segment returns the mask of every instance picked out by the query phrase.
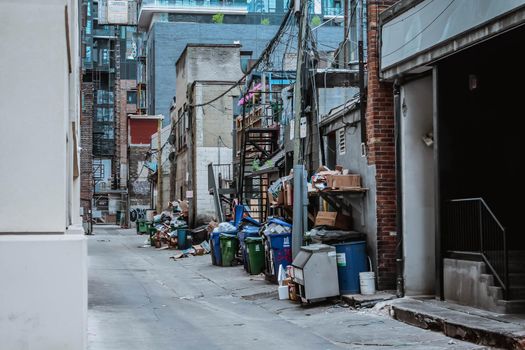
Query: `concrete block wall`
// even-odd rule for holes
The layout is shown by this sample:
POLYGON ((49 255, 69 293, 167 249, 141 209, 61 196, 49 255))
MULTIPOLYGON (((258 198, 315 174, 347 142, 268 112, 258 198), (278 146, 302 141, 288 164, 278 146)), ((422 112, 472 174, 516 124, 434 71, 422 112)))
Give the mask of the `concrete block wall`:
POLYGON ((368 75, 368 86, 366 116, 368 163, 376 167, 376 200, 377 222, 377 281, 379 289, 390 289, 395 287, 396 273, 396 205, 395 165, 394 122, 393 89, 392 84, 381 82, 379 78, 379 69, 378 14, 397 1, 391 0, 368 2, 367 6, 368 20, 368 59, 367 63, 368 75))
POLYGON ((196 193, 193 194, 196 201, 197 216, 203 214, 215 216, 215 209, 213 200, 213 196, 210 195, 208 189, 208 164, 211 163, 217 164, 219 155, 220 153, 221 163, 224 164, 232 163, 232 150, 226 147, 198 147, 196 153, 196 161, 197 165, 196 176, 196 193))

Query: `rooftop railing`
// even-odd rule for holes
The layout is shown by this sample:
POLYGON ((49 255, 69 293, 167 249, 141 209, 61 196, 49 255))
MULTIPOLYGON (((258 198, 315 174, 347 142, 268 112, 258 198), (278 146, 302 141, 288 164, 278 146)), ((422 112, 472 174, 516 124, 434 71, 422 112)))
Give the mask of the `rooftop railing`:
POLYGON ((237 9, 247 10, 247 5, 246 1, 230 1, 208 0, 144 0, 141 6, 141 10, 145 8, 214 8, 237 9))

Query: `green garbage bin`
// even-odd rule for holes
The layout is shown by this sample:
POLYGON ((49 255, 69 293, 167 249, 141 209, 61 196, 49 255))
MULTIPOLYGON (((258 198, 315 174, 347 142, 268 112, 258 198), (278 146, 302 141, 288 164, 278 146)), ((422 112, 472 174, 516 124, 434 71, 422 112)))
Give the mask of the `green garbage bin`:
POLYGON ((144 234, 148 233, 148 226, 146 222, 147 221, 142 220, 138 220, 140 221, 137 221, 137 232, 140 234, 144 234))
POLYGON ((237 252, 239 248, 239 243, 238 239, 236 235, 226 234, 222 233, 224 234, 220 234, 220 242, 221 254, 222 266, 233 266, 234 259, 237 252))
POLYGON ((255 275, 260 274, 264 269, 264 260, 265 258, 263 245, 261 237, 249 237, 245 239, 245 243, 247 248, 248 255, 249 269, 250 274, 255 275))

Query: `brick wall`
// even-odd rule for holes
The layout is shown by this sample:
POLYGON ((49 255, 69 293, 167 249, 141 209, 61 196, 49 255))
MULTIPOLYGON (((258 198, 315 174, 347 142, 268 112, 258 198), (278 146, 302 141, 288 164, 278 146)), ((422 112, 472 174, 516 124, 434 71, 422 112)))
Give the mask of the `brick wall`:
POLYGON ((392 84, 381 82, 379 78, 379 49, 378 14, 397 1, 390 0, 386 1, 368 1, 368 59, 367 63, 368 77, 368 87, 366 113, 367 117, 366 127, 367 131, 368 163, 376 166, 377 254, 377 280, 379 289, 391 289, 395 288, 396 270, 396 236, 392 233, 396 232, 396 202, 395 167, 394 120, 393 91, 392 84))
POLYGON ((80 172, 81 186, 80 191, 81 205, 84 209, 84 218, 86 218, 90 208, 91 208, 91 201, 93 194, 92 169, 93 171, 93 141, 92 137, 93 127, 93 84, 89 83, 83 82, 81 86, 82 100, 82 110, 80 118, 80 145, 81 149, 80 156, 80 172))
POLYGON ((128 80, 122 79, 118 81, 118 87, 117 92, 118 96, 115 101, 116 105, 118 100, 117 119, 117 125, 119 138, 115 141, 119 143, 117 147, 118 151, 116 155, 118 163, 120 167, 120 189, 127 189, 127 179, 129 170, 128 159, 128 114, 134 114, 136 111, 136 104, 132 108, 127 102, 127 92, 136 88, 136 80, 128 80))

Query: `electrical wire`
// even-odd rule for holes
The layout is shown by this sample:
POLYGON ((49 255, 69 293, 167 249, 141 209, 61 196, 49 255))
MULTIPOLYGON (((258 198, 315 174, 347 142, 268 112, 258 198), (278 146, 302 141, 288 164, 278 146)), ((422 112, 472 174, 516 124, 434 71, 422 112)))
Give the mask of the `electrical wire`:
POLYGON ((203 103, 197 104, 190 104, 190 107, 201 107, 217 101, 243 82, 260 63, 265 59, 267 59, 267 57, 273 49, 276 42, 281 35, 284 28, 291 17, 292 13, 292 8, 289 8, 287 13, 286 13, 280 26, 276 34, 270 41, 257 60, 240 79, 224 92, 211 100, 203 103))

